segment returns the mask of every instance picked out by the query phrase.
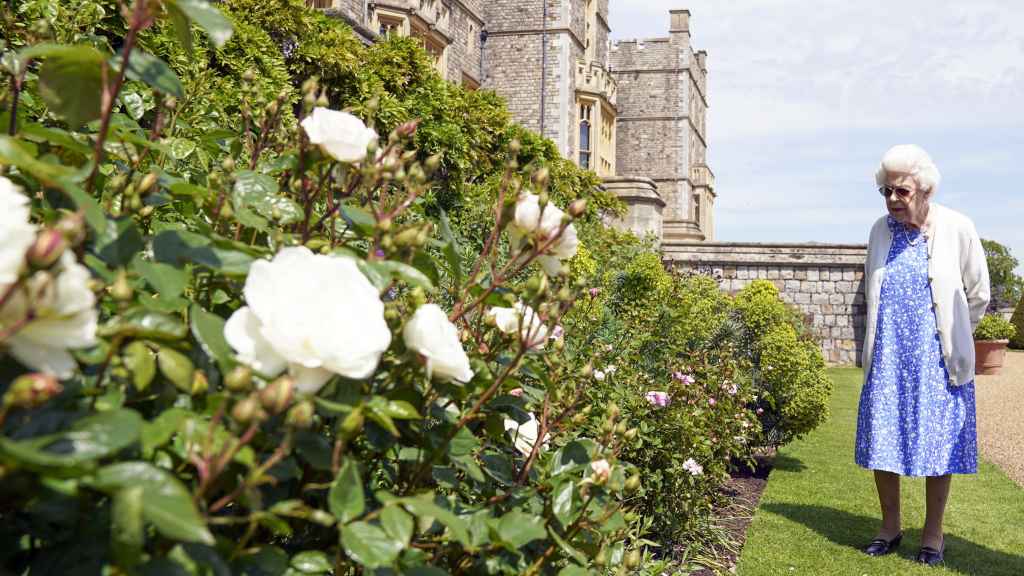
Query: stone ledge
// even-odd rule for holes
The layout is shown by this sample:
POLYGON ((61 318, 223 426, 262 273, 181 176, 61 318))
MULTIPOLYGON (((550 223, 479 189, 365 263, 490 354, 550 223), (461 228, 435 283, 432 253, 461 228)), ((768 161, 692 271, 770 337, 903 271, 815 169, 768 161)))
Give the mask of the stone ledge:
POLYGON ((734 264, 738 265, 763 264, 817 267, 826 266, 863 266, 867 253, 867 244, 781 243, 705 242, 683 242, 673 241, 667 236, 662 248, 665 260, 703 263, 734 264))

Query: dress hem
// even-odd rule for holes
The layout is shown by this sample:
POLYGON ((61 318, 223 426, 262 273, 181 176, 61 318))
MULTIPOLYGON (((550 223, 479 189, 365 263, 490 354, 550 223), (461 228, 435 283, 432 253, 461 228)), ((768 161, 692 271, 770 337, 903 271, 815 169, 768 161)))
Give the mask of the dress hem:
POLYGON ((978 473, 977 468, 970 471, 960 471, 954 470, 938 473, 907 473, 902 470, 897 470, 891 467, 872 465, 865 465, 858 462, 854 462, 860 467, 867 470, 888 472, 911 478, 932 477, 937 477, 956 474, 957 475, 972 475, 978 473))

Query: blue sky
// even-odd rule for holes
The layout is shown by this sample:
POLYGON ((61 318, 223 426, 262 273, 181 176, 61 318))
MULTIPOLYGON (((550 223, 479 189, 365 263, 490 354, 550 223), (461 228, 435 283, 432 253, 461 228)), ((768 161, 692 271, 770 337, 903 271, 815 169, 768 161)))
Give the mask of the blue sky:
POLYGON ((873 175, 883 152, 894 143, 917 143, 930 152, 944 177, 935 200, 970 215, 982 235, 1010 246, 1017 259, 1024 261, 1024 20, 1024 2, 1013 0, 932 1, 828 0, 611 0, 612 39, 667 36, 670 9, 689 8, 693 47, 709 51, 709 161, 717 179, 716 225, 719 240, 768 241, 865 242, 869 226, 885 209, 874 185, 873 175))

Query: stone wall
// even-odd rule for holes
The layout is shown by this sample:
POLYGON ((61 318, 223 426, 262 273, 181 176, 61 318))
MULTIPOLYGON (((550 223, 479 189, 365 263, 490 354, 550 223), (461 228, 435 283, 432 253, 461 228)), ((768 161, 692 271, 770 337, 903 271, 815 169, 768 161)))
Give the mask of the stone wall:
POLYGON ((864 341, 865 314, 863 269, 867 245, 727 243, 663 243, 662 250, 666 265, 674 269, 714 275, 724 292, 735 293, 757 278, 771 281, 779 290, 783 300, 801 311, 809 328, 819 341, 826 361, 834 365, 860 365, 864 341))

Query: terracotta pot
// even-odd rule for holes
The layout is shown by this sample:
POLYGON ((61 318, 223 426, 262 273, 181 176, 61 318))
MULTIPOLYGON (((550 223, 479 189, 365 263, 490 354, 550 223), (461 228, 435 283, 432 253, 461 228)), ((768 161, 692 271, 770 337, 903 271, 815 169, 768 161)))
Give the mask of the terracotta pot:
POLYGON ((976 365, 976 375, 997 375, 1004 363, 1008 340, 996 340, 994 341, 975 341, 976 365))

